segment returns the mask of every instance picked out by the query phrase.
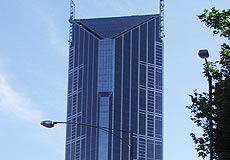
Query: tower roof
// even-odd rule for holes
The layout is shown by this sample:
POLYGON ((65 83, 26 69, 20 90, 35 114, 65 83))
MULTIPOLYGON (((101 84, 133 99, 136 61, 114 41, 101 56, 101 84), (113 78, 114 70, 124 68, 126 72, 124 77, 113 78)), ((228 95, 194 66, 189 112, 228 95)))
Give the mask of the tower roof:
POLYGON ((133 16, 115 17, 102 18, 84 19, 78 19, 73 21, 81 25, 85 28, 91 32, 92 32, 101 38, 112 38, 118 36, 118 35, 131 29, 136 26, 140 25, 140 24, 145 22, 154 17, 158 16, 158 14, 156 15, 137 15, 133 16))

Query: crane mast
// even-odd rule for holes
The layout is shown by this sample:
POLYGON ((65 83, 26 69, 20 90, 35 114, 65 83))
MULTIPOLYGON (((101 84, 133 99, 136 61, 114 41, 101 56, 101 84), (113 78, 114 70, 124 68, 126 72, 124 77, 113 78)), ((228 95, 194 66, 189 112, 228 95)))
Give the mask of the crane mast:
POLYGON ((164 31, 164 0, 160 0, 160 34, 162 41, 165 36, 164 31))
MULTIPOLYGON (((69 20, 70 24, 69 31, 69 38, 68 42, 71 44, 72 43, 73 31, 73 21, 75 17, 75 5, 74 0, 70 0, 70 16, 69 20)), ((162 41, 164 37, 165 37, 164 30, 164 0, 160 0, 160 6, 159 4, 160 10, 160 34, 162 41)))
POLYGON ((75 4, 73 0, 70 0, 70 13, 69 24, 70 22, 69 31, 69 38, 68 42, 71 44, 72 43, 73 35, 73 21, 75 17, 75 4))

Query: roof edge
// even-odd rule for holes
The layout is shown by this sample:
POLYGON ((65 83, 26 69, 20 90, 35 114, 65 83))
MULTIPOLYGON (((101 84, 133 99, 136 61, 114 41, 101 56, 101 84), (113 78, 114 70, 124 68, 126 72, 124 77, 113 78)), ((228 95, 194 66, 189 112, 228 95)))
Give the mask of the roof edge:
POLYGON ((107 37, 108 38, 114 39, 121 35, 121 34, 125 34, 123 33, 127 32, 140 25, 146 23, 146 22, 151 20, 160 16, 160 14, 149 14, 145 15, 136 15, 126 16, 110 17, 94 18, 80 19, 76 19, 72 20, 72 23, 79 25, 81 27, 86 30, 93 35, 99 39, 102 39, 107 38, 105 37, 104 36, 99 34, 95 31, 85 25, 80 21, 89 20, 96 20, 111 19, 116 18, 131 17, 135 17, 150 16, 147 19, 141 22, 140 22, 133 26, 129 26, 131 27, 126 29, 127 30, 121 31, 121 32, 114 35, 111 35, 111 37, 107 37))
POLYGON ((153 17, 157 16, 156 17, 161 15, 159 14, 144 14, 142 15, 131 15, 125 16, 127 15, 121 16, 115 16, 109 17, 111 16, 105 17, 101 17, 89 18, 91 17, 87 18, 83 18, 75 19, 72 21, 79 22, 81 20, 94 20, 101 19, 116 18, 128 17, 139 16, 155 16, 153 17))
POLYGON ((75 19, 73 22, 86 30, 95 36, 100 39, 105 39, 100 35, 98 34, 94 31, 87 27, 79 21, 75 21, 75 19))
MULTIPOLYGON (((143 24, 157 17, 158 16, 154 16, 150 18, 132 27, 116 35, 110 38, 114 39, 118 37, 126 32, 127 32, 137 27, 138 26, 143 24)), ((159 13, 158 15, 160 16, 159 13)))

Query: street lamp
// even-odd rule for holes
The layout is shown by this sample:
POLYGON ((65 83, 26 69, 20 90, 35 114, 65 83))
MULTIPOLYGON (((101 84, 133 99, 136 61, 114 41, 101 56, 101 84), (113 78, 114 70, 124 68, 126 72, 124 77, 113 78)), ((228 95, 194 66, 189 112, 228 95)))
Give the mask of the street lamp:
POLYGON ((48 120, 41 121, 41 125, 47 128, 52 128, 56 125, 54 124, 65 124, 76 125, 80 125, 89 127, 99 129, 104 131, 115 136, 117 138, 128 145, 130 148, 130 160, 133 160, 133 135, 132 131, 128 131, 124 130, 115 129, 104 127, 88 124, 75 122, 68 122, 70 121, 64 122, 60 122, 48 120), (130 143, 126 140, 121 137, 113 132, 111 131, 118 131, 126 133, 129 133, 130 135, 130 143))
POLYGON ((208 78, 208 86, 209 94, 208 105, 210 106, 209 121, 210 141, 210 160, 213 160, 214 156, 213 149, 213 117, 212 113, 213 114, 212 97, 212 78, 210 73, 208 69, 208 63, 207 58, 209 57, 209 53, 207 49, 201 49, 203 50, 199 50, 198 55, 201 57, 199 58, 205 59, 205 65, 206 65, 205 69, 206 75, 208 78))
POLYGON ((209 53, 207 49, 202 49, 204 50, 199 50, 198 55, 201 57, 199 58, 206 59, 206 61, 209 56, 209 53))

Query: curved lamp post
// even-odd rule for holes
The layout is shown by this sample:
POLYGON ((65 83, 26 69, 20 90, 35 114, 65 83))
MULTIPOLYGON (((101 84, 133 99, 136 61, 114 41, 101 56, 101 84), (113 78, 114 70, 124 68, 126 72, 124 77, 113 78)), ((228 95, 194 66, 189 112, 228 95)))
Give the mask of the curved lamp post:
POLYGON ((133 160, 133 135, 132 131, 128 131, 124 130, 115 129, 104 127, 93 125, 83 123, 73 122, 62 122, 64 121, 60 122, 48 120, 45 120, 40 122, 41 125, 47 128, 52 128, 57 124, 63 124, 78 125, 94 128, 102 130, 108 133, 113 135, 120 140, 125 143, 130 147, 130 160, 133 160), (126 133, 129 133, 130 135, 130 143, 126 140, 121 137, 113 132, 111 131, 118 131, 126 133))
POLYGON ((199 50, 198 54, 200 58, 205 59, 206 69, 206 71, 205 71, 208 78, 208 82, 209 98, 208 105, 210 106, 209 121, 210 141, 210 160, 213 160, 214 156, 213 149, 213 119, 212 112, 213 108, 212 103, 212 78, 210 72, 207 70, 208 64, 207 58, 209 57, 209 53, 207 49, 202 49, 204 50, 199 50))

